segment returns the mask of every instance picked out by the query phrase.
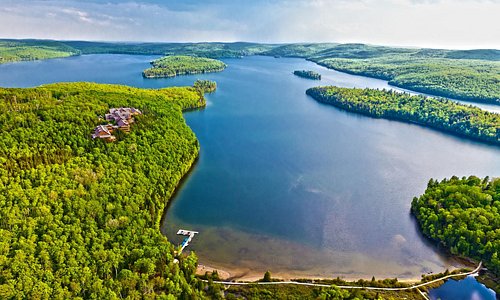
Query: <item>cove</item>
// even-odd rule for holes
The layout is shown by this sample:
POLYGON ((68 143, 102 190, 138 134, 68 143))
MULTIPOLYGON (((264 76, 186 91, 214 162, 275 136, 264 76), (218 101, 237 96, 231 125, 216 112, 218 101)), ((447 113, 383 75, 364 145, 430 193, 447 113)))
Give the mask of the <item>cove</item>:
POLYGON ((0 86, 25 87, 60 81, 90 81, 122 84, 150 88, 180 85, 192 85, 197 78, 217 81, 218 91, 208 96, 207 109, 185 113, 186 121, 196 134, 201 144, 201 152, 198 162, 170 204, 161 229, 173 243, 181 242, 175 233, 179 228, 200 231, 189 247, 197 253, 201 263, 225 269, 238 276, 262 275, 265 270, 286 277, 328 277, 365 278, 378 277, 419 278, 422 273, 437 272, 460 264, 437 249, 422 236, 409 212, 412 198, 422 193, 430 177, 439 179, 455 175, 500 176, 500 149, 415 125, 361 116, 318 103, 305 95, 305 89, 318 85, 396 89, 382 80, 350 75, 326 69, 306 60, 289 58, 251 57, 224 60, 228 66, 224 72, 163 79, 143 79, 140 73, 155 56, 103 55, 88 55, 63 59, 0 65, 0 86), (293 76, 292 72, 299 69, 313 70, 322 74, 322 80, 317 82, 293 76))

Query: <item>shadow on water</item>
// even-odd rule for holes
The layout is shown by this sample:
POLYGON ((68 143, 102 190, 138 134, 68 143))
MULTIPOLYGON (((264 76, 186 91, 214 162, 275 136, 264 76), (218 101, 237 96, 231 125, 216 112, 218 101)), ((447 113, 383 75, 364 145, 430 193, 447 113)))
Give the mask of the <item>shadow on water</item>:
POLYGON ((160 221, 160 230, 164 236, 168 238, 167 233, 164 227, 166 223, 165 220, 168 211, 172 204, 175 200, 179 192, 183 189, 191 174, 195 169, 198 163, 200 154, 198 154, 188 171, 185 173, 177 185, 169 199, 168 199, 160 221))
POLYGON ((409 213, 410 219, 415 229, 417 235, 425 246, 431 249, 440 256, 441 259, 445 261, 450 265, 456 265, 461 267, 466 266, 472 268, 477 267, 477 264, 471 260, 467 260, 463 258, 454 255, 445 247, 441 243, 426 236, 422 231, 417 219, 414 214, 410 211, 409 213))

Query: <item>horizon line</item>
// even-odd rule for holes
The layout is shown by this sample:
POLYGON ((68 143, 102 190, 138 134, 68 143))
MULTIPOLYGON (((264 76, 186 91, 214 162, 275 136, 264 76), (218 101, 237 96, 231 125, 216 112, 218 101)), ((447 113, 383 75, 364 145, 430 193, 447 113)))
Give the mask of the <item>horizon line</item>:
POLYGON ((128 41, 122 40, 106 40, 66 39, 44 38, 29 37, 23 38, 18 38, 0 37, 0 40, 9 40, 26 41, 30 40, 35 41, 44 41, 67 42, 79 42, 102 43, 106 43, 111 44, 115 43, 126 44, 199 44, 208 43, 217 44, 215 43, 224 44, 228 44, 245 43, 250 44, 273 45, 282 45, 305 44, 331 44, 344 45, 353 44, 366 45, 380 47, 419 49, 450 50, 493 50, 500 51, 500 49, 489 47, 482 47, 480 46, 476 48, 467 46, 452 48, 448 48, 436 46, 395 45, 387 44, 378 44, 362 42, 344 42, 322 41, 318 41, 310 42, 312 41, 300 42, 267 42, 245 41, 241 40, 237 41, 146 41, 132 40, 128 41))

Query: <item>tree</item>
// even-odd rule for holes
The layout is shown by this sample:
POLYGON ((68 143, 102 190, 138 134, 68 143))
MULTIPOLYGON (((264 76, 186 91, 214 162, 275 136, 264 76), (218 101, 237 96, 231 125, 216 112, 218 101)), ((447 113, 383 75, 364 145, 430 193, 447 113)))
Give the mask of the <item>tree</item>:
POLYGON ((271 274, 269 271, 266 271, 262 280, 264 282, 270 282, 272 281, 271 274))

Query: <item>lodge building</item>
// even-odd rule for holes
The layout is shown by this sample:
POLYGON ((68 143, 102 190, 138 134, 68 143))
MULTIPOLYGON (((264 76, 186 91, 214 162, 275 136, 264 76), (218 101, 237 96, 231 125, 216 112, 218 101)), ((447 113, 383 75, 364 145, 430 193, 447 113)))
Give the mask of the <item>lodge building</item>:
POLYGON ((114 124, 98 125, 94 130, 92 137, 94 139, 98 138, 103 139, 109 142, 112 142, 116 140, 116 137, 111 134, 116 130, 120 130, 126 132, 130 132, 130 125, 135 122, 133 117, 137 115, 141 115, 142 113, 139 109, 133 108, 119 107, 121 108, 111 108, 108 114, 105 114, 105 120, 108 121, 114 122, 114 124))

